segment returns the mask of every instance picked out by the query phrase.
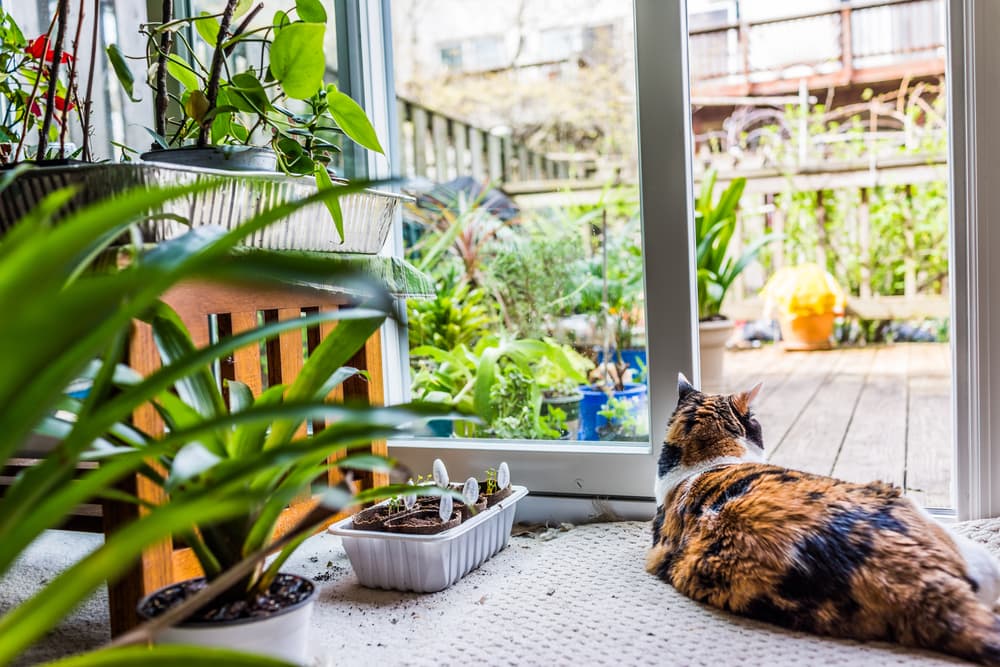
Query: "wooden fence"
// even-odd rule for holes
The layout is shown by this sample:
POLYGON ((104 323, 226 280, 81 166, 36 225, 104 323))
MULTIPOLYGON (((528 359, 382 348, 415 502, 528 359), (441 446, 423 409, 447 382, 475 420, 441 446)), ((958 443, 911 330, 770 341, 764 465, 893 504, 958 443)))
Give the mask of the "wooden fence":
POLYGON ((493 133, 403 98, 397 98, 398 112, 403 148, 404 176, 426 178, 439 182, 445 182, 460 176, 470 175, 478 180, 506 184, 527 181, 544 181, 587 178, 593 168, 593 162, 553 157, 536 152, 517 142, 509 135, 493 133))

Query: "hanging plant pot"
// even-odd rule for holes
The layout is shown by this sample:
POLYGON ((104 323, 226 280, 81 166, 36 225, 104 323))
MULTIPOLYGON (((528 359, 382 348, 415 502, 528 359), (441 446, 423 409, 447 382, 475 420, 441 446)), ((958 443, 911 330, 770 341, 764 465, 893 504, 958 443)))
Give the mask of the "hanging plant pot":
MULTIPOLYGON (((279 574, 272 585, 267 599, 256 609, 239 608, 234 603, 223 609, 209 607, 187 621, 160 633, 154 641, 158 644, 180 644, 226 648, 273 657, 301 665, 309 661, 309 627, 317 591, 315 585, 307 579, 292 574, 279 574)), ((155 592, 143 599, 138 606, 139 616, 146 619, 153 618, 203 588, 205 579, 198 578, 170 585, 155 592)))
MULTIPOLYGON (((315 194, 317 189, 314 179, 307 177, 295 177, 273 172, 237 173, 215 169, 187 167, 163 163, 147 165, 156 171, 156 182, 165 185, 187 185, 210 179, 220 182, 220 186, 187 198, 169 203, 166 210, 187 220, 191 224, 170 220, 157 220, 145 226, 144 231, 148 241, 158 242, 180 236, 193 227, 215 225, 229 230, 256 215, 286 202, 298 201, 315 194)), ((344 222, 344 239, 341 238, 325 205, 321 203, 303 207, 244 239, 243 244, 254 248, 376 254, 381 250, 401 202, 411 199, 407 196, 373 189, 347 194, 338 199, 344 222)), ((334 180, 340 184, 347 184, 342 180, 334 180)))
MULTIPOLYGON (((46 160, 33 164, 37 165, 20 173, 6 188, 0 191, 0 235, 4 234, 18 221, 30 212, 48 195, 63 188, 74 187, 76 192, 54 217, 57 221, 85 207, 113 197, 129 189, 150 184, 150 172, 139 165, 127 164, 95 164, 66 159, 62 160, 46 160)), ((13 168, 13 164, 0 172, 13 168)))
POLYGON ((139 155, 144 162, 163 163, 193 168, 205 168, 232 171, 274 172, 277 167, 277 155, 269 148, 250 146, 231 146, 226 145, 201 147, 193 146, 153 150, 139 155))
POLYGON ((805 315, 794 317, 782 313, 779 319, 782 338, 781 345, 783 349, 795 351, 821 350, 830 349, 834 325, 835 313, 829 313, 805 315))

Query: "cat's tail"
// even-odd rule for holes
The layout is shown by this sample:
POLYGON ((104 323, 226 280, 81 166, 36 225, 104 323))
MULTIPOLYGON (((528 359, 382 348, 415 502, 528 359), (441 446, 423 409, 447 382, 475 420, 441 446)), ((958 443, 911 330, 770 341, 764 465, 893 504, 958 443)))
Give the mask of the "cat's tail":
POLYGON ((924 634, 920 643, 924 647, 946 653, 991 667, 1000 667, 1000 616, 992 612, 971 595, 967 601, 946 613, 927 620, 937 627, 937 632, 924 634))

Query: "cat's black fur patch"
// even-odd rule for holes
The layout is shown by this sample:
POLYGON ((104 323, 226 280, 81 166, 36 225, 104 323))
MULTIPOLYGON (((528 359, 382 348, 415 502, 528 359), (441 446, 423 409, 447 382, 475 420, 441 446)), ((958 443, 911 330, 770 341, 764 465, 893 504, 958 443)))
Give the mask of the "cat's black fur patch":
POLYGON ((682 453, 682 449, 678 446, 668 443, 664 443, 661 452, 658 463, 658 474, 661 478, 680 464, 682 453))

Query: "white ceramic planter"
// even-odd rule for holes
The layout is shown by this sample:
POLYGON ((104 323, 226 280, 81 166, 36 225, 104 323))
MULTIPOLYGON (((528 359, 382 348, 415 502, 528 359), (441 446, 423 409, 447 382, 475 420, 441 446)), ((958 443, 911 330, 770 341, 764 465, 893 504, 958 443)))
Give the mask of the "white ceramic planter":
POLYGON ((330 532, 343 538, 343 544, 359 582, 364 587, 422 592, 435 592, 447 588, 501 550, 507 545, 515 513, 515 504, 529 492, 524 486, 513 486, 513 493, 498 503, 452 529, 433 535, 415 535, 351 529, 352 518, 344 519, 330 527, 330 532))
MULTIPOLYGON (((310 622, 318 589, 314 586, 312 592, 307 599, 267 617, 242 619, 232 621, 185 623, 168 629, 159 634, 155 640, 155 644, 180 644, 224 648, 277 658, 299 665, 305 665, 311 660, 309 638, 310 622)), ((139 603, 139 615, 143 616, 142 610, 148 598, 139 603)))
POLYGON ((699 322, 701 385, 702 391, 718 391, 722 389, 724 374, 724 359, 725 345, 731 336, 735 327, 732 321, 728 319, 713 321, 699 322))

